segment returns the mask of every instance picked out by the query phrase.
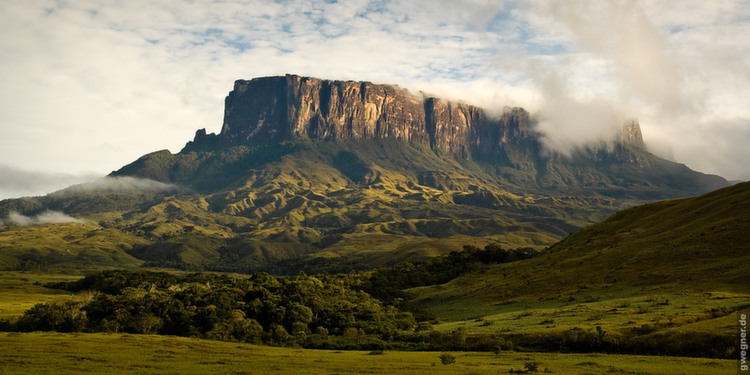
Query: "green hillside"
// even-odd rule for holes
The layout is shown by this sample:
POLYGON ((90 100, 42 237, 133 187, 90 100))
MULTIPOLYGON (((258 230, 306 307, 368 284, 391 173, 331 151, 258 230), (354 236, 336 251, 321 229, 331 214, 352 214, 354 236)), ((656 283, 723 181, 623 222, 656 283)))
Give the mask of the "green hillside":
POLYGON ((352 142, 289 142, 273 145, 240 145, 172 154, 166 151, 150 154, 112 174, 155 179, 176 188, 159 192, 129 191, 115 192, 76 187, 42 197, 2 201, 0 215, 15 211, 30 215, 50 208, 90 220, 90 227, 69 225, 54 229, 55 225, 6 230, 3 245, 14 250, 5 253, 4 269, 42 268, 50 270, 93 266, 79 263, 79 258, 66 258, 65 248, 75 248, 82 237, 109 238, 111 250, 121 252, 110 261, 92 254, 89 258, 100 259, 99 267, 128 266, 138 262, 133 257, 152 266, 244 272, 268 269, 280 272, 290 271, 277 266, 282 260, 304 265, 308 259, 331 264, 327 269, 341 272, 355 265, 360 269, 443 254, 468 244, 480 247, 493 242, 507 247, 543 248, 581 227, 602 220, 606 215, 649 197, 684 193, 644 182, 629 195, 608 176, 607 164, 572 168, 569 162, 546 160, 550 173, 541 174, 522 165, 505 167, 438 154, 426 147, 393 140, 352 142), (19 260, 21 254, 57 251, 59 257, 37 262, 19 260), (48 238, 47 232, 76 227, 69 235, 48 238), (600 186, 601 192, 575 193, 588 183, 600 186), (527 182, 538 178, 541 185, 565 179, 550 190, 527 182), (39 231, 37 236, 27 237, 19 232, 39 231))
POLYGON ((734 310, 750 308, 750 286, 746 278, 750 271, 750 245, 747 234, 750 230, 750 183, 742 183, 698 197, 658 202, 640 206, 617 213, 602 223, 590 226, 562 240, 541 256, 517 262, 492 266, 482 272, 463 276, 442 285, 411 289, 416 298, 410 303, 434 313, 445 322, 437 327, 446 331, 462 327, 472 332, 499 332, 528 335, 563 333, 576 329, 593 331, 597 326, 612 335, 638 336, 645 340, 676 342, 691 336, 714 335, 731 339, 735 333, 734 310))

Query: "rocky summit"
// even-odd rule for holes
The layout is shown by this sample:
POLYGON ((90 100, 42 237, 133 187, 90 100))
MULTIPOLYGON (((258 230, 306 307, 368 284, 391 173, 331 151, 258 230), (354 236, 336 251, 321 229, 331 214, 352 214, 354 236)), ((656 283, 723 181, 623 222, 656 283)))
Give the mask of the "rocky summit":
POLYGON ((475 106, 411 93, 396 86, 352 81, 334 81, 290 75, 237 81, 226 99, 222 132, 210 135, 203 129, 176 155, 164 149, 144 156, 112 173, 113 177, 144 178, 158 181, 174 188, 157 191, 99 191, 94 188, 65 190, 42 197, 0 201, 0 216, 15 211, 29 216, 48 210, 61 211, 87 221, 41 228, 56 233, 38 244, 25 228, 11 228, 1 233, 9 239, 0 259, 1 267, 61 267, 74 261, 105 265, 112 263, 246 272, 251 271, 343 270, 389 264, 441 254, 469 245, 499 244, 505 247, 543 248, 584 226, 604 219, 614 211, 647 201, 693 195, 725 186, 727 181, 660 158, 647 151, 637 120, 627 122, 612 143, 581 148, 566 156, 545 150, 528 111, 511 107, 496 117, 475 106))
POLYGON ((455 154, 465 158, 486 155, 493 149, 504 144, 529 137, 533 134, 527 112, 521 108, 509 109, 498 118, 490 118, 483 109, 463 103, 454 103, 432 97, 418 97, 396 86, 352 81, 332 81, 292 75, 281 77, 270 77, 236 81, 233 90, 226 99, 224 123, 219 138, 223 140, 258 141, 275 141, 295 139, 342 140, 377 139, 392 139, 429 145, 432 149, 455 154))

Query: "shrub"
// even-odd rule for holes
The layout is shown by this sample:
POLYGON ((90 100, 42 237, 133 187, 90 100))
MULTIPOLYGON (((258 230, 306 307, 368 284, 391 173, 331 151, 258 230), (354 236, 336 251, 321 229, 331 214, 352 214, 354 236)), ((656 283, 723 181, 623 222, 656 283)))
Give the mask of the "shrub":
POLYGON ((456 360, 456 357, 451 354, 447 353, 444 353, 439 356, 440 362, 444 365, 446 365, 455 364, 456 360))
POLYGON ((538 372, 539 367, 539 363, 537 362, 526 362, 524 366, 527 372, 538 372))

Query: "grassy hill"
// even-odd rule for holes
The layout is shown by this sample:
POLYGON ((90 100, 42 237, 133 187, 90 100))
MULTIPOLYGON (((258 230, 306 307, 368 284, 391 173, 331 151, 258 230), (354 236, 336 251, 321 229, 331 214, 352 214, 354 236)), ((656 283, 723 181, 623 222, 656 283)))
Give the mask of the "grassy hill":
POLYGON ((750 183, 742 183, 698 197, 652 203, 619 212, 603 222, 586 228, 566 238, 536 258, 493 266, 480 273, 465 275, 442 285, 411 289, 416 296, 412 304, 432 312, 445 321, 438 329, 450 330, 462 327, 472 332, 499 332, 530 335, 569 331, 576 328, 592 331, 597 325, 612 335, 633 335, 676 342, 687 335, 711 334, 731 338, 735 333, 734 311, 750 308, 750 286, 746 279, 750 269, 750 183))
POLYGON ((27 310, 40 303, 49 303, 69 300, 72 296, 71 292, 58 289, 54 289, 43 286, 45 284, 54 282, 73 281, 81 277, 70 275, 37 273, 25 271, 24 272, 14 271, 4 271, 0 273, 0 320, 14 320, 22 315, 27 310))
POLYGON ((235 144, 207 147, 195 143, 176 155, 164 150, 149 154, 111 174, 119 178, 149 178, 170 189, 110 191, 80 185, 43 197, 0 201, 0 218, 15 210, 28 216, 52 209, 89 220, 84 226, 68 224, 0 230, 0 246, 8 249, 0 259, 0 268, 63 270, 145 265, 196 270, 297 272, 283 268, 283 264, 325 263, 328 271, 346 271, 421 259, 458 249, 463 245, 545 248, 579 228, 601 221, 609 214, 647 200, 693 194, 725 183, 719 177, 700 174, 680 165, 660 159, 640 149, 621 146, 615 150, 587 150, 572 157, 544 156, 535 142, 506 145, 501 160, 471 160, 440 153, 423 145, 383 139, 340 142, 320 141, 289 141, 271 144, 235 144))
POLYGON ((39 271, 52 269, 58 272, 83 273, 106 268, 127 268, 139 266, 144 263, 126 252, 135 246, 144 245, 147 241, 134 235, 115 228, 109 228, 92 223, 60 223, 15 227, 0 231, 0 269, 31 270, 39 271))

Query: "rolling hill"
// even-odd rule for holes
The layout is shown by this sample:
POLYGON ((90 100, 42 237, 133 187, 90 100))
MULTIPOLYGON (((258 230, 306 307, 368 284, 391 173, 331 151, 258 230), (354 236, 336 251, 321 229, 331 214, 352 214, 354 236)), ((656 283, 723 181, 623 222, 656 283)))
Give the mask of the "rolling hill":
POLYGON ((653 341, 656 348, 668 352, 678 345, 698 347, 691 339, 711 337, 733 343, 736 326, 734 311, 750 308, 750 288, 746 278, 750 269, 750 244, 747 233, 750 229, 750 183, 745 182, 697 197, 656 202, 624 210, 599 223, 572 234, 553 246, 542 255, 528 260, 492 266, 481 272, 462 276, 445 284, 413 289, 413 305, 432 312, 445 322, 439 326, 443 331, 464 327, 472 332, 504 332, 510 335, 543 335, 559 334, 577 329, 592 330, 598 326, 613 336, 635 336, 644 342, 653 341))

